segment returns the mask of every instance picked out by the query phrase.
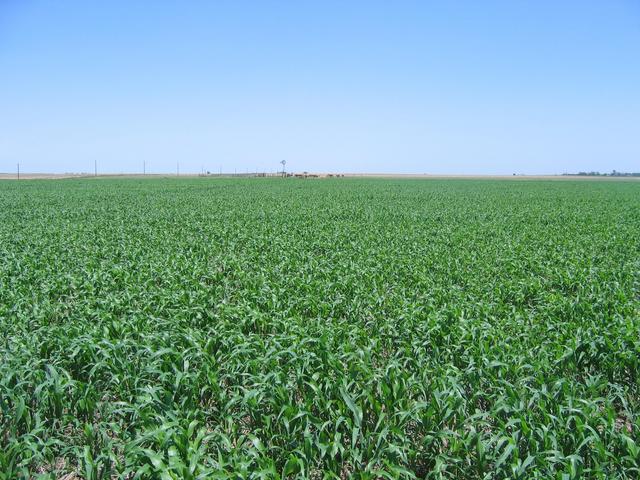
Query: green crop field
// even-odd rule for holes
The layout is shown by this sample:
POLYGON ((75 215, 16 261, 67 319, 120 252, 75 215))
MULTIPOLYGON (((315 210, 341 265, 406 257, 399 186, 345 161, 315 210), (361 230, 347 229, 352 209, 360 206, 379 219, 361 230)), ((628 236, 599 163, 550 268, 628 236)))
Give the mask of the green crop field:
POLYGON ((582 479, 640 477, 640 182, 463 180, 128 178, 0 182, 0 479, 37 478, 89 479, 322 478, 582 479))

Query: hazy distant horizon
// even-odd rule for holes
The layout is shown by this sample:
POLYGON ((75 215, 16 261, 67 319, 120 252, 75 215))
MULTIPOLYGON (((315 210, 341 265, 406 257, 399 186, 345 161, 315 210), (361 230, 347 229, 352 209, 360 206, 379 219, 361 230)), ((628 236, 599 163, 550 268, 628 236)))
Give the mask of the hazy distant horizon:
POLYGON ((640 4, 630 0, 520 3, 503 1, 446 3, 424 2, 326 2, 314 4, 263 2, 170 3, 117 1, 101 3, 33 1, 0 3, 0 172, 15 173, 18 162, 23 173, 93 172, 97 160, 99 173, 142 173, 144 160, 148 173, 173 174, 178 160, 182 173, 278 171, 283 158, 289 171, 412 174, 529 175, 640 170, 640 62, 636 61, 640 40, 640 4))
MULTIPOLYGON (((526 172, 500 173, 470 173, 398 172, 364 172, 342 171, 313 171, 287 170, 287 175, 309 174, 324 177, 334 175, 350 177, 366 177, 377 178, 390 177, 425 178, 429 177, 440 178, 485 178, 513 177, 528 178, 548 178, 553 177, 576 178, 619 178, 640 180, 640 172, 636 171, 631 172, 617 171, 613 172, 595 171, 587 171, 552 173, 530 173, 526 172)), ((17 167, 15 171, 0 171, 0 179, 13 178, 57 178, 80 177, 108 177, 112 176, 135 177, 155 177, 159 176, 176 177, 187 177, 204 176, 215 177, 220 175, 228 177, 239 176, 248 176, 252 177, 264 175, 270 176, 281 176, 281 171, 272 170, 266 171, 253 171, 249 170, 241 171, 215 171, 207 170, 196 172, 189 171, 143 172, 92 171, 42 172, 35 172, 22 170, 18 172, 17 167)))

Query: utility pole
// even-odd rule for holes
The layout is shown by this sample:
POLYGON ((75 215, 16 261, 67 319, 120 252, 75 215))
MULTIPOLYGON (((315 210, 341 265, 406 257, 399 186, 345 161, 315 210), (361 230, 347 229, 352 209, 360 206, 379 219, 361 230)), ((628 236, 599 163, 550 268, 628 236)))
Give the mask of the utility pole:
POLYGON ((97 176, 97 159, 94 159, 94 176, 98 177, 97 176))
POLYGON ((17 178, 19 181, 20 177, 20 163, 17 163, 17 178))
POLYGON ((177 162, 177 176, 178 176, 180 175, 179 162, 177 162))
POLYGON ((146 161, 143 160, 143 175, 146 175, 146 161))

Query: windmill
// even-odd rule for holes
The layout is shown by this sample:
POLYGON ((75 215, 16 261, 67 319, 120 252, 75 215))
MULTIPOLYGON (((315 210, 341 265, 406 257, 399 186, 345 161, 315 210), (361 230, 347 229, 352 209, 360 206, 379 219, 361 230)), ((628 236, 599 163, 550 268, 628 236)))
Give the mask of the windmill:
POLYGON ((283 177, 286 176, 285 165, 286 167, 286 160, 282 159, 279 163, 282 164, 282 175, 283 177))

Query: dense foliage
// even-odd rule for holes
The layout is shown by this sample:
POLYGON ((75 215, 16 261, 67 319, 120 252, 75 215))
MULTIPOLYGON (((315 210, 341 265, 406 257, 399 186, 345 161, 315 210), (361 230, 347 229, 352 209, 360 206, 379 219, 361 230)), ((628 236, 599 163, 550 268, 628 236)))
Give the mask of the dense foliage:
POLYGON ((212 478, 637 478, 640 474, 640 181, 565 181, 297 179, 100 179, 0 182, 0 480, 28 477, 179 479, 212 478))

